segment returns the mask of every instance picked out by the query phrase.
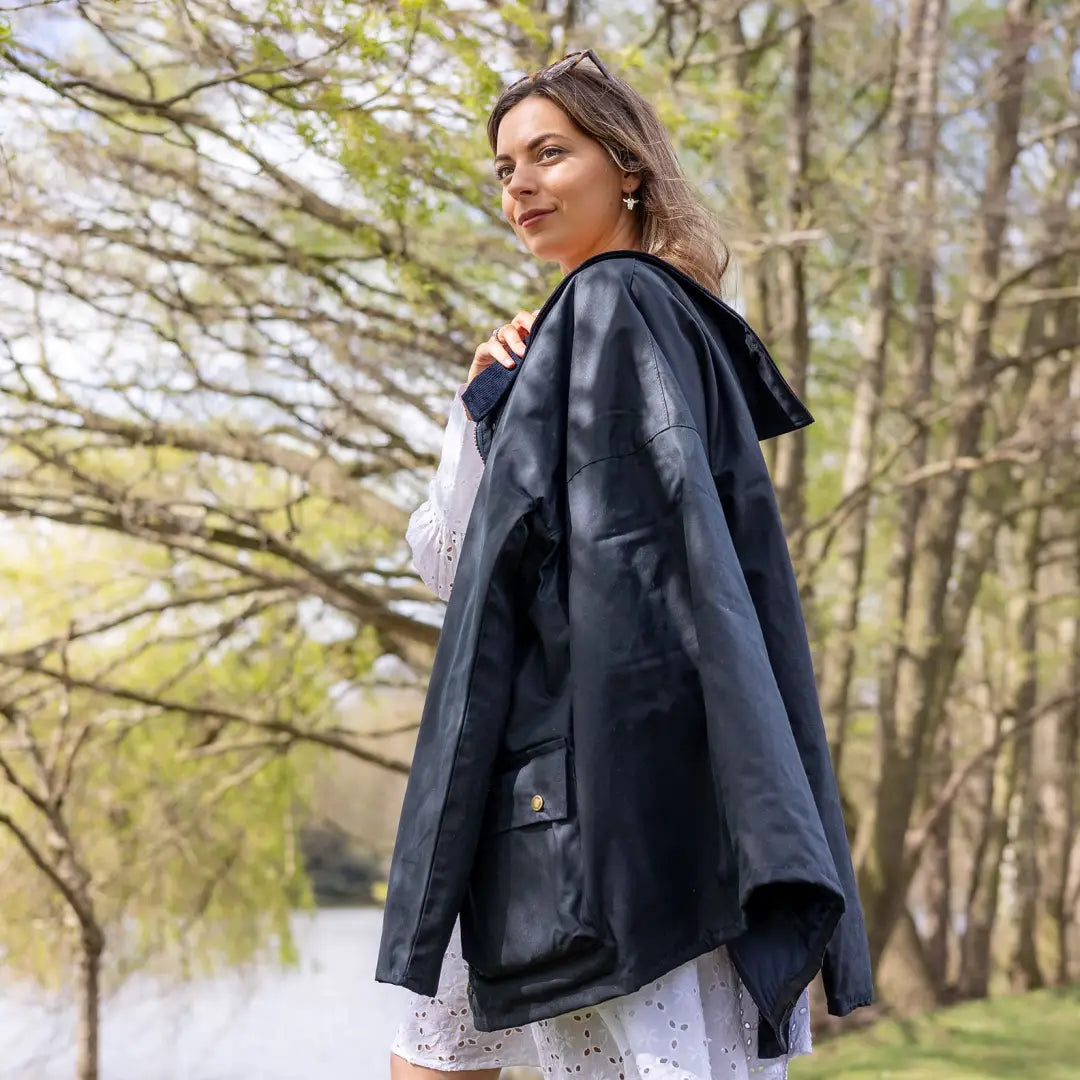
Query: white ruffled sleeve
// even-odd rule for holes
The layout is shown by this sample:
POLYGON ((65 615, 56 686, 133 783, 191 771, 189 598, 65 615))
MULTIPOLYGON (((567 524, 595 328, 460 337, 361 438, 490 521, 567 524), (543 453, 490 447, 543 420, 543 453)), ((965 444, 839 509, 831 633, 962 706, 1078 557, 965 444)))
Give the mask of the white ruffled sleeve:
POLYGON ((428 499, 412 513, 406 532, 406 539, 412 551, 414 565, 422 580, 443 600, 449 599, 457 563, 460 544, 467 525, 484 466, 475 442, 475 422, 467 418, 461 396, 467 384, 458 385, 449 413, 439 464, 428 488, 428 499))

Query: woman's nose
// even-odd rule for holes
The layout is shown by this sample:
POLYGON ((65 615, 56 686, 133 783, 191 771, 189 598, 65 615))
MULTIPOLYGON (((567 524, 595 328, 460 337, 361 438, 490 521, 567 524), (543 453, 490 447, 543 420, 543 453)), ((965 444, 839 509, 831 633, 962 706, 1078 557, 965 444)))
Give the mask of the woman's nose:
POLYGON ((535 181, 526 170, 516 169, 507 184, 508 193, 515 199, 535 193, 536 188, 535 181))

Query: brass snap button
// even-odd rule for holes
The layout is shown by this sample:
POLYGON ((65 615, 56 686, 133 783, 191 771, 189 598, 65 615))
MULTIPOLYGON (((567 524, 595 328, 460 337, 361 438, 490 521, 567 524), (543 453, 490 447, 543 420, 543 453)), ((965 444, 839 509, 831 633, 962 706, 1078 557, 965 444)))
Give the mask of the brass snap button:
POLYGON ((531 806, 534 811, 541 811, 545 803, 541 794, 537 794, 532 797, 531 806))

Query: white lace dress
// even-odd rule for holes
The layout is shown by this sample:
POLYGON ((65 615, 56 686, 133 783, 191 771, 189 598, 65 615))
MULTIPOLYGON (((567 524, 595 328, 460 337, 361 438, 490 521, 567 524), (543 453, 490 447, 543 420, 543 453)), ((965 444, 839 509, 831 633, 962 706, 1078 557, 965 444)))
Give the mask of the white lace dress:
MULTIPOLYGON (((789 1058, 812 1051, 808 991, 802 994, 791 1021, 791 1051, 787 1058, 759 1059, 756 1055, 759 1017, 756 1005, 743 987, 724 947, 702 954, 627 995, 542 1021, 493 1032, 475 1030, 465 989, 469 970, 461 955, 460 928, 456 922, 445 956, 435 998, 413 995, 390 1049, 397 1055, 417 1065, 448 1072, 524 1065, 538 1070, 548 1080, 720 1080, 784 1080, 789 1058)), ((458 386, 448 417, 439 467, 429 486, 429 498, 412 514, 406 534, 420 578, 444 600, 450 596, 458 553, 484 465, 475 444, 475 423, 467 419, 460 399, 466 384, 458 386)))

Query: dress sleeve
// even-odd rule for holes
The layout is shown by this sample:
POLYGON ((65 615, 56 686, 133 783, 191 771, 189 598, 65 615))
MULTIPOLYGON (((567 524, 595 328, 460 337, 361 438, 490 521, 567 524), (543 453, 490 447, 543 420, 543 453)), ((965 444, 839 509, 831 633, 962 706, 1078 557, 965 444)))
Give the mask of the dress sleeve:
POLYGON ((461 396, 468 384, 459 384, 452 402, 444 435, 439 465, 429 484, 428 499, 411 514, 405 537, 411 549, 414 565, 424 583, 443 600, 449 600, 460 548, 484 467, 475 439, 475 422, 467 418, 461 396))

